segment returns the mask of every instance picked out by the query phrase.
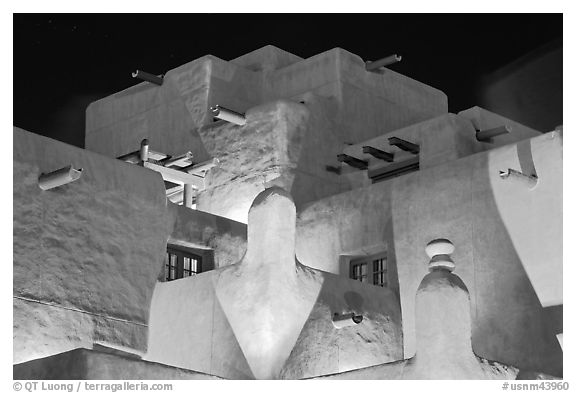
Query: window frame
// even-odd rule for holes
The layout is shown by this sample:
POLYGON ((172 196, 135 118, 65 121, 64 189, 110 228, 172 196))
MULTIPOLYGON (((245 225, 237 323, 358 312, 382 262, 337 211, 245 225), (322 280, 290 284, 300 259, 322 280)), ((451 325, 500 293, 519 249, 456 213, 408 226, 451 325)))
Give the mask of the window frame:
POLYGON ((349 271, 348 278, 367 284, 383 287, 389 287, 389 273, 387 252, 382 252, 380 253, 357 257, 349 259, 349 271), (366 274, 361 274, 360 277, 365 277, 365 279, 358 280, 356 275, 358 266, 366 266, 365 270, 366 274), (382 270, 377 269, 376 263, 382 260, 382 270), (382 274, 382 281, 376 279, 378 274, 382 274))
POLYGON ((165 282, 177 280, 183 278, 191 277, 200 273, 203 271, 203 255, 196 253, 191 250, 179 248, 168 245, 168 246, 165 252, 164 271, 163 276, 165 282), (185 269, 185 258, 190 259, 189 269, 185 269), (174 255, 176 258, 176 262, 175 266, 172 264, 174 255), (174 277, 172 277, 171 271, 174 271, 174 277), (196 261, 194 269, 193 267, 194 261, 196 261))

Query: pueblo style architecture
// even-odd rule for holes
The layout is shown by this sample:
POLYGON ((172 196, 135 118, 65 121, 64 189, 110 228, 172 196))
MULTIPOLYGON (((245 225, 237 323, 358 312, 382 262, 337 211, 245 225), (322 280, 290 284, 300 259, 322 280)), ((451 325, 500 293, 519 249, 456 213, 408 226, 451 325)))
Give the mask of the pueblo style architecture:
POLYGON ((269 45, 228 62, 208 55, 158 76, 136 71, 140 84, 92 103, 86 110, 85 150, 15 128, 13 152, 14 266, 13 289, 14 379, 508 379, 562 377, 562 129, 538 131, 478 107, 450 114, 445 93, 386 68, 396 57, 371 62, 338 48, 304 59, 269 45))

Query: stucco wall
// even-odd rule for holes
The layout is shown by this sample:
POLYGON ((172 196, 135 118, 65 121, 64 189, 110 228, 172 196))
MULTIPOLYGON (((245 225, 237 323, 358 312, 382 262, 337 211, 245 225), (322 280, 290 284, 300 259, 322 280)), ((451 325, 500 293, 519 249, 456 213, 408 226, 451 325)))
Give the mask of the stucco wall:
POLYGON ((156 363, 80 348, 60 354, 15 365, 13 369, 13 378, 19 380, 133 380, 217 380, 221 378, 193 371, 171 367, 156 363))
POLYGON ((146 352, 149 308, 156 281, 163 273, 167 242, 189 247, 213 250, 215 266, 224 266, 238 260, 245 252, 246 225, 167 202, 162 178, 156 172, 84 150, 15 128, 14 133, 13 193, 14 295, 14 363, 21 362, 99 343, 141 354, 146 352), (38 176, 70 164, 83 169, 81 178, 75 182, 47 191, 38 188, 38 176))
POLYGON ((350 189, 356 185, 355 181, 326 170, 327 166, 340 166, 335 157, 346 144, 355 143, 391 130, 447 113, 447 98, 442 92, 389 70, 379 74, 365 71, 365 62, 359 57, 338 47, 307 59, 302 59, 274 47, 268 46, 229 62, 210 56, 205 56, 166 73, 162 86, 142 83, 93 103, 88 107, 86 117, 86 148, 114 157, 138 150, 141 139, 148 138, 152 150, 174 155, 192 151, 196 163, 215 157, 220 160, 220 167, 212 170, 207 189, 198 197, 198 209, 246 223, 247 211, 252 199, 271 181, 291 191, 297 205, 350 189), (217 104, 246 114, 247 125, 239 126, 224 122, 213 123, 209 108, 217 104))
POLYGON ((390 70, 380 74, 365 71, 365 62, 358 56, 340 48, 335 48, 279 69, 270 77, 269 98, 283 98, 296 97, 306 92, 310 92, 326 97, 335 97, 339 103, 338 123, 342 124, 340 137, 352 138, 352 142, 363 140, 378 134, 440 115, 447 112, 447 99, 445 94, 438 90, 390 70))
POLYGON ((323 280, 317 299, 287 360, 282 369, 280 376, 284 379, 299 379, 362 368, 374 364, 391 362, 403 357, 401 325, 401 315, 398 298, 394 292, 387 288, 367 286, 356 281, 322 272, 323 280), (332 320, 334 313, 350 313, 363 316, 363 321, 358 325, 335 330, 332 320))
MULTIPOLYGON (((242 310, 236 310, 226 296, 215 296, 215 288, 223 282, 220 270, 170 282, 157 284, 152 302, 148 351, 143 359, 232 379, 255 379, 252 367, 258 367, 256 363, 249 364, 246 356, 255 356, 255 349, 270 345, 248 326, 266 322, 257 316, 262 313, 281 312, 298 324, 299 319, 289 314, 290 304, 303 309, 305 313, 301 328, 289 329, 294 341, 287 339, 286 358, 281 362, 274 378, 297 379, 350 370, 392 361, 402 358, 402 339, 399 304, 396 295, 384 288, 364 286, 357 282, 317 271, 316 279, 299 289, 300 296, 280 296, 283 287, 276 280, 274 300, 263 296, 257 282, 265 280, 271 282, 274 277, 267 273, 252 275, 253 284, 246 283, 238 287, 231 287, 237 298, 248 299, 253 295, 260 296, 260 301, 244 301, 242 310), (334 312, 342 313, 351 312, 364 316, 363 322, 357 326, 336 330, 331 322, 334 312), (239 318, 244 319, 244 324, 238 324, 239 318), (175 299, 188 299, 184 303, 175 299)), ((266 334, 267 340, 278 340, 280 344, 285 333, 272 331, 266 334)), ((279 353, 269 353, 268 356, 276 357, 279 353)))
POLYGON ((230 379, 253 379, 252 373, 241 350, 234 333, 215 294, 213 282, 218 276, 217 270, 169 282, 157 283, 152 302, 150 316, 150 330, 148 351, 144 357, 146 360, 197 371, 230 379))
POLYGON ((214 268, 226 266, 236 262, 241 259, 246 250, 246 225, 238 222, 204 212, 190 209, 180 205, 168 203, 167 218, 170 222, 168 243, 194 249, 207 250, 212 251, 214 260, 214 268))
POLYGON ((389 144, 388 138, 396 137, 418 145, 420 149, 419 156, 419 168, 423 169, 460 158, 486 149, 485 145, 477 141, 475 136, 476 132, 470 121, 463 117, 449 113, 437 117, 386 133, 382 135, 345 148, 343 152, 354 157, 367 161, 370 169, 382 167, 390 164, 362 152, 363 146, 370 146, 394 154, 394 162, 401 162, 415 157, 415 155, 389 144))
POLYGON ((554 375, 561 375, 562 351, 555 337, 554 326, 550 325, 536 291, 544 297, 558 301, 557 291, 561 291, 561 177, 561 141, 558 133, 553 132, 522 142, 529 145, 540 183, 532 191, 501 179, 498 172, 510 168, 521 170, 516 144, 471 156, 322 200, 308 206, 299 213, 297 245, 297 257, 311 266, 333 271, 338 271, 338 254, 347 254, 357 249, 365 248, 385 237, 385 228, 392 227, 392 236, 388 237, 388 245, 394 249, 402 305, 405 357, 413 356, 415 348, 414 313, 414 295, 421 279, 426 273, 426 257, 422 248, 430 239, 446 237, 452 240, 457 247, 453 256, 459 267, 459 274, 469 287, 472 301, 473 347, 478 355, 531 370, 539 370, 554 375), (543 250, 531 255, 535 246, 546 243, 543 250), (389 195, 380 200, 370 195, 389 195), (539 270, 543 275, 539 282, 537 277, 539 270), (539 286, 549 288, 542 293, 539 286))
POLYGON ((151 149, 175 156, 190 151, 194 154, 195 162, 201 162, 211 158, 204 149, 202 141, 197 131, 202 125, 213 122, 209 107, 218 104, 237 111, 244 111, 259 102, 261 78, 255 73, 212 56, 205 56, 167 72, 161 86, 146 82, 141 83, 90 104, 86 111, 86 149, 115 157, 138 150, 142 139, 148 138, 151 149))
POLYGON ((303 104, 282 100, 252 108, 247 113, 248 124, 240 127, 227 123, 219 123, 200 131, 207 151, 220 160, 219 166, 211 170, 206 179, 206 189, 198 194, 198 209, 246 223, 249 208, 255 196, 270 184, 279 185, 291 191, 297 205, 350 188, 349 181, 325 170, 327 163, 335 162, 335 153, 340 145, 340 141, 331 133, 335 125, 326 114, 336 109, 320 97, 306 96, 307 103, 303 104))
POLYGON ((507 126, 510 132, 493 138, 488 142, 482 144, 487 150, 496 147, 502 146, 517 142, 521 140, 537 136, 543 132, 550 130, 539 131, 498 114, 477 106, 475 106, 459 112, 457 116, 468 119, 477 130, 486 130, 503 126, 507 126))
POLYGON ((139 353, 145 352, 148 310, 156 278, 160 272, 168 234, 164 186, 159 174, 30 133, 20 129, 14 129, 13 199, 14 263, 14 362, 20 362, 61 352, 81 346, 91 347, 94 342, 101 342, 139 353), (83 168, 82 178, 72 183, 46 192, 38 187, 38 175, 58 169, 69 164, 83 168))
POLYGON ((158 283, 154 293, 150 318, 149 350, 145 359, 180 367, 192 369, 227 378, 255 378, 259 379, 300 378, 363 367, 402 358, 402 340, 399 303, 396 294, 387 288, 365 286, 352 280, 309 268, 297 262, 294 255, 295 217, 294 204, 286 192, 271 188, 258 196, 250 211, 246 254, 237 263, 214 271, 167 283, 158 283), (351 312, 363 316, 364 320, 358 325, 337 330, 332 323, 333 313, 346 314, 351 312), (174 299, 189 299, 185 303, 174 299), (262 199, 263 193, 271 198, 262 199))

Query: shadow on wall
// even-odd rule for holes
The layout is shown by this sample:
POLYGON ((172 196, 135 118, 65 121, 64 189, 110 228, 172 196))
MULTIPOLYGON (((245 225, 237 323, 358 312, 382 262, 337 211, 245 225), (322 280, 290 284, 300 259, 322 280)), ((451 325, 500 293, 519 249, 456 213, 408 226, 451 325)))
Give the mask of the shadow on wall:
POLYGON ((558 132, 552 132, 539 137, 520 142, 516 145, 490 152, 488 165, 490 184, 499 215, 508 232, 509 236, 542 305, 547 306, 555 306, 563 303, 562 281, 562 138, 558 132))
MULTIPOLYGON (((394 179, 392 210, 394 222, 394 244, 398 265, 404 329, 405 356, 412 357, 415 348, 414 303, 412 296, 424 271, 421 250, 414 246, 438 237, 453 239, 454 243, 460 245, 455 252, 455 259, 459 261, 459 274, 470 290, 472 309, 472 340, 474 351, 481 357, 516 366, 524 370, 536 370, 557 376, 562 374, 562 351, 555 336, 557 327, 551 326, 539 297, 537 281, 531 282, 531 269, 542 266, 549 267, 553 260, 560 260, 561 245, 535 263, 520 247, 538 247, 542 239, 546 239, 551 226, 559 229, 561 218, 553 222, 545 217, 539 222, 539 214, 550 214, 555 206, 561 206, 561 202, 547 202, 528 195, 536 191, 502 190, 492 185, 495 180, 505 185, 507 180, 500 178, 500 170, 513 169, 521 171, 516 143, 484 153, 473 155, 442 165, 394 179), (521 244, 515 240, 518 236, 528 236, 521 244), (503 197, 506 205, 500 204, 503 197), (510 217, 510 212, 517 212, 510 217)), ((540 160, 560 161, 550 157, 549 144, 544 144, 548 134, 532 138, 532 156, 542 181, 537 187, 545 185, 540 160)), ((551 185, 551 193, 561 194, 561 190, 551 185)), ((544 287, 558 287, 551 279, 544 287)), ((553 245, 561 239, 561 234, 558 239, 551 239, 553 245)), ((548 272, 541 277, 551 277, 548 272)))
POLYGON ((280 379, 300 379, 335 373, 339 373, 403 359, 403 350, 400 305, 398 299, 389 289, 370 285, 321 271, 325 277, 316 301, 280 374, 280 379), (332 321, 335 314, 342 315, 351 314, 363 317, 361 322, 348 327, 336 328, 332 321))
POLYGON ((195 276, 156 285, 150 314, 149 347, 146 360, 182 367, 228 378, 295 379, 369 366, 402 358, 401 316, 398 298, 388 289, 365 284, 304 266, 295 259, 295 207, 288 193, 274 187, 259 194, 252 205, 249 216, 247 252, 239 263, 195 276), (351 312, 364 317, 361 324, 337 330, 332 321, 335 313, 344 314, 351 312), (174 302, 174 298, 185 299, 203 299, 197 302, 174 302))
POLYGON ((484 172, 486 188, 484 197, 478 198, 479 208, 486 214, 477 214, 474 221, 474 276, 476 283, 476 314, 473 333, 473 346, 478 355, 515 365, 524 370, 538 370, 556 376, 562 376, 563 360, 562 349, 556 337, 562 330, 562 319, 557 306, 562 303, 561 184, 562 179, 561 158, 552 156, 562 152, 554 148, 554 132, 491 151, 485 157, 484 172), (538 186, 531 190, 527 184, 510 178, 502 179, 499 172, 511 168, 519 171, 533 166, 539 174, 538 186), (520 162, 528 156, 522 152, 532 146, 533 164, 520 162))

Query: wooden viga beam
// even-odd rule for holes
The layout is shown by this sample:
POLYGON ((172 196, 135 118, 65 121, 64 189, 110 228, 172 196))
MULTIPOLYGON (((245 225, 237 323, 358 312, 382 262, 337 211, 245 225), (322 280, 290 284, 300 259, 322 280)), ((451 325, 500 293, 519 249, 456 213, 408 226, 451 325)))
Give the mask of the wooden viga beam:
POLYGON ((348 155, 346 154, 338 154, 337 157, 338 161, 346 163, 348 165, 358 169, 364 170, 368 168, 368 162, 348 155))

